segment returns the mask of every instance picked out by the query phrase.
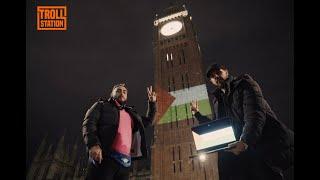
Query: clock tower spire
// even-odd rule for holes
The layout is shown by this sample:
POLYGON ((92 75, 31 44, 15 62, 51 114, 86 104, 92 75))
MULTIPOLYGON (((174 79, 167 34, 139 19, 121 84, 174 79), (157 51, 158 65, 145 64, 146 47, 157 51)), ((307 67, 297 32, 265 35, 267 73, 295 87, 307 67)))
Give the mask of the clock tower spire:
POLYGON ((154 76, 156 91, 159 92, 157 104, 159 109, 157 114, 152 147, 152 179, 217 179, 217 153, 210 154, 206 162, 200 162, 198 158, 191 158, 189 157, 196 154, 195 146, 190 128, 198 123, 191 113, 189 104, 193 100, 197 100, 200 105, 200 111, 202 115, 212 116, 202 65, 202 58, 199 44, 195 28, 192 21, 192 17, 184 5, 173 5, 163 10, 161 13, 157 14, 153 24, 153 49, 155 72, 154 76))

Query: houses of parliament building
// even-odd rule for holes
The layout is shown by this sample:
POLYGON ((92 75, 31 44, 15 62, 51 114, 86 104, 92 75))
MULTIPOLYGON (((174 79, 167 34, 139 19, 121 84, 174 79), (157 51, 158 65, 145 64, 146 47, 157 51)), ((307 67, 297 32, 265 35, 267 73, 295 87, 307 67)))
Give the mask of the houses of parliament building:
MULTIPOLYGON (((196 155, 195 146, 192 135, 191 128, 199 123, 191 113, 189 105, 192 99, 199 101, 201 114, 211 117, 212 115, 210 102, 207 91, 203 70, 202 56, 195 26, 194 26, 192 17, 185 5, 172 5, 156 15, 153 24, 153 40, 152 44, 153 48, 154 66, 154 83, 158 96, 157 103, 158 109, 151 147, 151 165, 147 167, 145 162, 135 161, 131 170, 130 179, 149 179, 158 180, 195 179, 214 180, 218 179, 217 154, 215 153, 210 154, 206 163, 201 163, 198 158, 190 158, 196 155)), ((65 145, 64 136, 62 136, 55 147, 47 142, 45 137, 41 143, 30 167, 27 177, 28 180, 56 179, 67 180, 78 180, 85 179, 87 163, 88 158, 86 153, 79 153, 79 145, 76 143, 70 147, 65 145)))

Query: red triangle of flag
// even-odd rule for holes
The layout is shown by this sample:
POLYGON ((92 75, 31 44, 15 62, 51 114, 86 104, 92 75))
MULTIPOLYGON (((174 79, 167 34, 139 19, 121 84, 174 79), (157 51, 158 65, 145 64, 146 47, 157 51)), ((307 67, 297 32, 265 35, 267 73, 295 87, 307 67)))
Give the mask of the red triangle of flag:
POLYGON ((158 88, 156 88, 157 98, 157 105, 156 122, 155 121, 156 125, 162 117, 163 116, 174 101, 175 99, 175 97, 173 96, 167 91, 160 87, 158 88))

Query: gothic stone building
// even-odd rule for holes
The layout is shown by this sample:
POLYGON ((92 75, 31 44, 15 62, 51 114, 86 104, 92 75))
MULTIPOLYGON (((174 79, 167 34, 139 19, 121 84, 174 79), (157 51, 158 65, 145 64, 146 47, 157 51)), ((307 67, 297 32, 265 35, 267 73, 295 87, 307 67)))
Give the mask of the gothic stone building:
POLYGON ((34 158, 32 162, 26 178, 28 180, 79 180, 84 179, 86 171, 86 159, 85 155, 79 154, 78 149, 78 145, 76 142, 72 147, 72 149, 69 149, 69 146, 65 144, 65 136, 63 135, 55 146, 52 144, 48 144, 46 136, 42 141, 34 158))
MULTIPOLYGON (((69 147, 65 141, 65 134, 59 140, 57 144, 49 144, 46 137, 42 141, 34 158, 27 173, 27 180, 84 180, 86 176, 88 159, 86 152, 84 152, 85 147, 83 143, 78 144, 77 140, 70 150, 69 147)), ((135 180, 147 180, 151 179, 151 173, 150 168, 146 159, 134 161, 130 172, 130 179, 135 180)))

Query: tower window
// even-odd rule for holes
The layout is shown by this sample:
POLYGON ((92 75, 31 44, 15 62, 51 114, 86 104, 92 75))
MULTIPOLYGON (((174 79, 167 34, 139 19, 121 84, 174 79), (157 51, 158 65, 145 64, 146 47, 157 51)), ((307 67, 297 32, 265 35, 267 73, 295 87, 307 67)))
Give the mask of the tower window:
POLYGON ((173 55, 174 54, 170 53, 170 62, 172 69, 173 67, 173 55))
POLYGON ((182 172, 182 168, 181 161, 179 161, 179 166, 180 172, 182 172))
POLYGON ((165 57, 167 69, 169 68, 169 63, 168 65, 169 57, 168 52, 165 57))
POLYGON ((179 145, 178 147, 179 159, 180 161, 181 159, 180 153, 182 152, 180 152, 181 150, 179 145))
POLYGON ((170 119, 171 127, 172 129, 172 124, 175 118, 174 116, 176 116, 172 113, 174 113, 172 109, 174 108, 170 107, 170 119))
POLYGON ((192 169, 194 172, 194 160, 192 158, 191 162, 192 160, 192 169))
POLYGON ((184 65, 186 63, 185 58, 184 50, 182 48, 181 52, 184 65))
POLYGON ((184 90, 185 87, 184 78, 182 74, 181 76, 182 86, 184 90))
POLYGON ((188 77, 188 73, 186 73, 185 77, 186 75, 187 87, 190 88, 189 78, 188 77))
POLYGON ((189 126, 189 122, 188 111, 188 106, 189 105, 185 104, 185 108, 187 121, 187 125, 189 126))
MULTIPOLYGON (((178 112, 177 106, 175 106, 175 110, 176 122, 176 126, 178 129, 178 114, 177 110, 178 112)), ((180 158, 180 153, 179 155, 179 160, 180 158)), ((179 150, 179 152, 180 152, 180 151, 179 150)))
POLYGON ((205 180, 207 180, 207 177, 206 172, 204 167, 204 170, 205 180))
POLYGON ((174 145, 172 148, 172 152, 173 156, 171 157, 173 157, 173 161, 175 161, 174 149, 174 145))
POLYGON ((168 92, 170 92, 171 91, 170 78, 168 78, 168 92))
POLYGON ((172 81, 173 91, 175 91, 175 84, 174 77, 172 77, 172 81))

